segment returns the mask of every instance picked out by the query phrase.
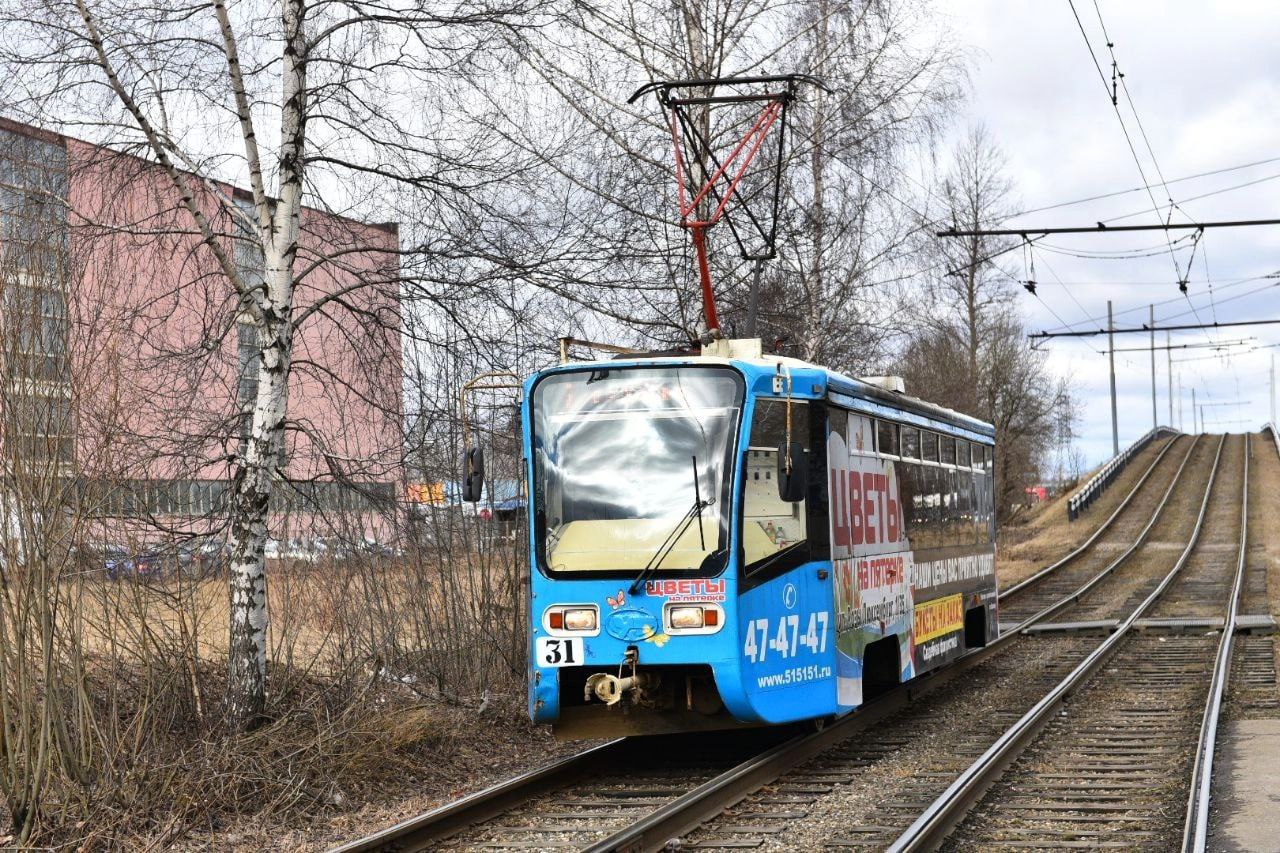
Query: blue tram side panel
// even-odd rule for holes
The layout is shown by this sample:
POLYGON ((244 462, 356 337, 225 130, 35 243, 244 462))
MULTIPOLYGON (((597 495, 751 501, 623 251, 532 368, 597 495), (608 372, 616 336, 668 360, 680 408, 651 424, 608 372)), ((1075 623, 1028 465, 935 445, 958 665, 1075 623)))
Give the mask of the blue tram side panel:
POLYGON ((995 638, 993 428, 975 419, 798 360, 760 356, 758 342, 717 342, 721 355, 568 364, 541 372, 525 383, 523 421, 530 488, 531 603, 529 709, 534 721, 553 723, 561 737, 611 736, 775 724, 848 713, 877 691, 935 668, 995 638), (784 500, 778 489, 780 448, 799 445, 806 486, 800 500, 784 500))

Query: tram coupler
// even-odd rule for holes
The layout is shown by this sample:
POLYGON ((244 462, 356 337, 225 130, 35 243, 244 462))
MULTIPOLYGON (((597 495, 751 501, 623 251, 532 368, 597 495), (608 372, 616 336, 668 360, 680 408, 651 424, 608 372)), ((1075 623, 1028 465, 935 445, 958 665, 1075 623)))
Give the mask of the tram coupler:
POLYGON ((623 678, 606 673, 597 673, 588 677, 585 684, 585 698, 589 701, 593 696, 607 705, 617 704, 627 692, 639 693, 652 684, 655 680, 645 674, 637 673, 623 678))

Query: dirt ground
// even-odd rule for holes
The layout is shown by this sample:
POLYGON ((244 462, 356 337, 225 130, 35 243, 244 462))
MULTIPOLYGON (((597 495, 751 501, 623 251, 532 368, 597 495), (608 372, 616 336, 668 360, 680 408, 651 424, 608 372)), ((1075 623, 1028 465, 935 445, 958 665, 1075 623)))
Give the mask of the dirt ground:
MULTIPOLYGON (((997 545, 997 573, 1000 585, 1006 587, 1021 580, 1063 556, 1087 539, 1110 515, 1147 470, 1152 462, 1171 439, 1167 438, 1152 442, 1131 460, 1121 474, 1081 517, 1072 523, 1067 516, 1067 501, 1073 489, 1023 515, 1000 529, 997 545)), ((1085 483, 1094 472, 1089 472, 1080 481, 1085 483)))

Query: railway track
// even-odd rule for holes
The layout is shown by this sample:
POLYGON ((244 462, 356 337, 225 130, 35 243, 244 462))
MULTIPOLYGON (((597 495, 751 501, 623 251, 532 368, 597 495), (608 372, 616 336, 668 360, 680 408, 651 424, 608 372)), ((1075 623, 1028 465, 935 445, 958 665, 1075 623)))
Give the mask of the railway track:
MULTIPOLYGON (((670 838, 681 837, 686 847, 802 849, 813 844, 882 850, 998 739, 1022 718, 1022 711, 1098 654, 1096 637, 1056 636, 1015 643, 1023 628, 1107 591, 1130 562, 1148 567, 1139 573, 1153 584, 1168 575, 1141 612, 1153 606, 1192 556, 1194 536, 1180 555, 1169 550, 1167 536, 1177 528, 1175 511, 1161 524, 1166 508, 1198 492, 1207 508, 1213 480, 1208 443, 1185 437, 1168 442, 1115 511, 1081 547, 1008 593, 1015 605, 1004 612, 1025 617, 995 643, 936 676, 887 694, 825 730, 754 747, 744 761, 729 748, 710 753, 650 739, 639 752, 631 741, 615 741, 514 779, 338 850, 434 849, 532 849, 659 850, 670 838), (841 801, 861 803, 861 815, 850 815, 825 802, 838 788, 841 801), (987 708, 956 726, 947 708, 987 708), (870 737, 849 738, 876 725, 870 737), (689 756, 673 767, 668 757, 689 756)), ((1204 681, 1205 637, 1143 638, 1124 647, 1160 642, 1157 663, 1136 667, 1154 690, 1177 673, 1204 681)), ((1185 719, 1145 719, 1148 730, 1131 744, 1160 742, 1166 733, 1159 726, 1185 726, 1185 719)), ((1179 591, 1206 592, 1209 581, 1192 567, 1179 591)), ((1260 660, 1261 654, 1243 641, 1225 659, 1260 660)), ((1089 683, 1100 690, 1107 686, 1105 674, 1089 683)), ((1216 511, 1209 528, 1217 531, 1222 520, 1216 511)), ((1032 836, 1014 831, 1008 837, 1032 841, 1032 836)), ((1223 549, 1203 548, 1197 553, 1221 555, 1223 549)))
POLYGON ((1162 516, 1197 449, 1199 437, 1181 436, 1167 443, 1135 487, 1115 511, 1085 543, 1058 561, 1025 581, 1010 588, 1000 596, 1001 625, 1019 625, 1027 621, 1052 615, 1076 600, 1127 560, 1147 538, 1162 516))
MULTIPOLYGON (((972 671, 954 691, 928 698, 852 745, 853 755, 864 749, 874 755, 881 737, 891 739, 909 733, 930 747, 903 750, 871 765, 872 771, 845 786, 833 804, 818 798, 808 805, 805 825, 790 831, 787 842, 775 841, 778 822, 755 821, 755 835, 731 817, 707 826, 688 839, 695 843, 726 849, 752 843, 759 848, 801 849, 823 845, 854 849, 881 850, 891 845, 984 751, 1099 647, 1097 637, 1055 632, 1033 642, 1015 644, 998 658, 972 671), (955 708, 973 709, 958 727, 953 717, 955 708)), ((1182 455, 1162 483, 1162 496, 1143 505, 1148 517, 1138 523, 1137 542, 1101 562, 1085 560, 1093 574, 1073 577, 1085 591, 1063 588, 1063 597, 1003 636, 1002 640, 1029 628, 1039 618, 1100 600, 1119 603, 1129 596, 1132 587, 1145 581, 1148 593, 1173 569, 1192 534, 1181 531, 1181 547, 1171 550, 1169 536, 1179 536, 1179 515, 1176 511, 1161 520, 1170 505, 1198 507, 1206 502, 1215 469, 1216 448, 1203 443, 1181 446, 1182 455)), ((739 808, 754 809, 759 803, 749 798, 739 808)))
POLYGON ((1138 619, 1157 609, 1177 611, 1207 598, 1229 624, 1234 624, 1244 582, 1247 548, 1247 452, 1244 439, 1233 440, 1225 465, 1221 461, 1223 438, 1211 483, 1206 489, 1193 534, 1170 571, 1095 650, 972 763, 888 849, 892 850, 951 849, 1060 849, 1065 847, 1203 850, 1208 827, 1209 786, 1218 719, 1224 695, 1234 632, 1172 636, 1144 635, 1135 628, 1138 619), (1187 802, 1185 810, 1170 810, 1170 802, 1187 802), (1218 498, 1211 513, 1211 492, 1218 498), (1220 577, 1207 588, 1207 577, 1220 577))

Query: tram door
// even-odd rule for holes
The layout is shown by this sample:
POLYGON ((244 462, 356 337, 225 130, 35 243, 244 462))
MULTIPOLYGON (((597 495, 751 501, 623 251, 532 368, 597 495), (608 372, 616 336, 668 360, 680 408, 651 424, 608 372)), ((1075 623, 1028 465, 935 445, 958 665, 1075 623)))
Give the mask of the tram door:
POLYGON ((824 419, 805 402, 765 399, 756 401, 744 469, 742 541, 744 566, 740 612, 740 647, 747 690, 758 713, 773 723, 835 713, 834 664, 834 626, 832 622, 830 562, 826 559, 828 531, 825 494, 824 419), (808 491, 805 500, 790 502, 780 499, 777 480, 779 447, 784 446, 790 420, 790 438, 803 444, 808 465, 808 491))
POLYGON ((877 453, 873 419, 833 408, 830 413, 827 455, 829 469, 834 621, 836 647, 837 699, 842 711, 862 704, 868 681, 892 682, 913 677, 910 641, 912 624, 911 555, 906 538, 894 463, 877 453))

